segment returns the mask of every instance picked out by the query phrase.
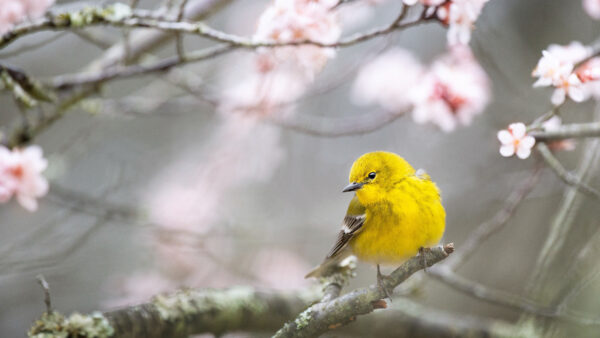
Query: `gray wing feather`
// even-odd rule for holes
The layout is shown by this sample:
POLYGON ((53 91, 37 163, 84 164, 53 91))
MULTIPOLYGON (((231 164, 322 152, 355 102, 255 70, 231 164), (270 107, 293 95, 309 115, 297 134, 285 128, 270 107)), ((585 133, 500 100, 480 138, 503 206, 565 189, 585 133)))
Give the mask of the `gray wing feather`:
POLYGON ((351 238, 353 238, 361 230, 365 220, 365 214, 359 215, 346 215, 343 221, 342 229, 339 233, 335 244, 325 259, 331 258, 337 255, 340 251, 346 247, 351 238))

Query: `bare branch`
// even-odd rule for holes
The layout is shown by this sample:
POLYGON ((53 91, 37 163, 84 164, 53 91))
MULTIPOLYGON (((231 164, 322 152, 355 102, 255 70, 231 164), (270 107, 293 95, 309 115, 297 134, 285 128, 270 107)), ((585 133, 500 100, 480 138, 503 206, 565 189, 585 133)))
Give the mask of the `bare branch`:
MULTIPOLYGON (((557 211, 550 227, 549 234, 540 252, 534 269, 526 288, 530 293, 537 297, 541 296, 543 288, 543 283, 546 279, 549 272, 551 264, 554 262, 563 246, 566 239, 566 234, 570 231, 575 213, 581 204, 581 199, 578 193, 577 187, 571 185, 565 192, 560 206, 557 211)), ((584 149, 583 156, 578 171, 577 175, 583 179, 594 166, 597 161, 600 140, 594 139, 587 143, 584 149)))
POLYGON ((290 118, 273 117, 267 121, 281 127, 302 133, 322 137, 339 137, 364 134, 372 132, 388 125, 405 114, 402 112, 396 112, 394 113, 369 113, 358 117, 340 118, 325 118, 327 117, 312 118, 305 116, 294 116, 290 118))
POLYGON ((427 274, 443 282, 454 289, 474 297, 491 303, 516 309, 538 316, 562 319, 575 323, 586 325, 600 325, 600 319, 586 317, 574 311, 556 307, 547 307, 530 299, 503 291, 493 289, 484 285, 467 279, 458 275, 447 267, 437 267, 439 268, 429 270, 427 274))
POLYGON ((49 285, 42 274, 39 275, 35 277, 42 288, 44 293, 44 302, 46 306, 46 313, 51 314, 52 314, 53 310, 52 309, 49 285))
POLYGON ((453 270, 460 266, 491 236, 502 229, 515 212, 521 203, 525 198, 533 189, 539 180, 542 170, 542 166, 536 165, 532 170, 531 174, 517 185, 505 201, 504 206, 491 218, 478 226, 470 235, 458 251, 447 260, 442 265, 453 270))
POLYGON ((29 332, 30 336, 38 334, 46 334, 50 336, 62 336, 69 332, 74 337, 97 337, 91 333, 100 331, 116 337, 187 337, 192 334, 211 333, 216 335, 243 330, 258 332, 271 331, 279 327, 295 314, 320 297, 320 292, 313 290, 297 293, 271 292, 263 292, 244 287, 238 287, 225 290, 182 290, 170 295, 158 295, 151 302, 117 310, 87 315, 74 314, 66 318, 56 312, 52 315, 45 313, 33 326, 29 332), (83 322, 95 327, 87 328, 79 323, 83 322), (78 321, 73 320, 73 316, 78 316, 78 321))
POLYGON ((600 197, 600 192, 594 188, 584 183, 578 176, 574 175, 566 170, 562 165, 558 159, 554 156, 548 147, 545 143, 539 143, 536 147, 539 152, 542 156, 546 163, 563 182, 567 184, 575 187, 582 192, 594 198, 599 199, 600 197))
MULTIPOLYGON (((386 297, 385 293, 378 285, 374 284, 366 288, 357 289, 331 301, 318 303, 305 310, 293 321, 289 322, 276 333, 273 337, 315 337, 327 331, 347 324, 354 320, 359 315, 370 313, 376 308, 379 301, 386 297)), ((424 268, 422 256, 415 256, 404 263, 383 281, 387 288, 392 289, 404 281, 414 273, 424 268)), ((445 246, 433 248, 425 253, 427 266, 431 266, 441 261, 454 251, 453 245, 449 244, 445 246)))
POLYGON ((533 130, 528 134, 535 137, 538 142, 543 142, 547 141, 564 139, 573 138, 596 137, 600 136, 600 122, 591 122, 587 123, 582 123, 566 124, 561 126, 557 130, 547 131, 541 131, 533 130))

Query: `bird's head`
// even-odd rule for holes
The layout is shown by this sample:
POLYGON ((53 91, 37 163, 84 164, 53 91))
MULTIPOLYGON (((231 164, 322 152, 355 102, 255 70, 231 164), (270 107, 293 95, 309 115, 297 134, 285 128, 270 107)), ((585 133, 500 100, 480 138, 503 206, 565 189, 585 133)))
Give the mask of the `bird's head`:
POLYGON ((414 175, 415 171, 410 164, 401 157, 391 152, 378 151, 364 154, 355 161, 351 169, 349 177, 350 184, 343 189, 343 192, 355 191, 360 202, 364 205, 375 203, 381 200, 386 196, 385 193, 393 188, 395 184, 407 176, 414 175))

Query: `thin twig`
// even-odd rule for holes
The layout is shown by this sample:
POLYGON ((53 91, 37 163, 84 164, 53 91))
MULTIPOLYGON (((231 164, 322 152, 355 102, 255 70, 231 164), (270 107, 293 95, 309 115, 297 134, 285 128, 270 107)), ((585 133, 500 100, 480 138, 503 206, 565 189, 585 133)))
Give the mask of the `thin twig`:
POLYGON ((576 187, 577 189, 591 197, 598 199, 600 199, 600 193, 599 191, 583 182, 580 177, 569 172, 565 169, 557 158, 553 155, 551 151, 545 143, 539 143, 536 147, 538 151, 542 156, 546 163, 562 181, 568 185, 576 187))
MULTIPOLYGON (((582 201, 575 186, 569 186, 564 193, 561 205, 558 209, 550 227, 549 234, 538 256, 537 262, 526 286, 527 291, 537 297, 541 296, 544 282, 550 272, 550 268, 556 259, 565 242, 572 225, 573 219, 582 201)), ((593 166, 597 159, 600 142, 597 138, 587 143, 584 148, 583 157, 579 166, 578 173, 579 177, 584 178, 593 166)))
MULTIPOLYGON (((460 249, 440 266, 447 268, 454 270, 466 262, 483 243, 494 234, 499 231, 505 226, 527 195, 531 192, 538 182, 542 171, 542 166, 538 164, 534 167, 529 175, 522 181, 520 181, 516 187, 506 199, 503 206, 493 217, 482 223, 475 229, 460 247, 460 249)), ((434 270, 440 267, 439 266, 432 268, 434 270)))
MULTIPOLYGON (((176 46, 177 54, 180 60, 184 60, 185 58, 185 54, 183 42, 183 37, 181 33, 177 33, 176 36, 176 46)), ((177 22, 181 22, 184 16, 185 7, 186 7, 188 0, 182 0, 180 5, 179 8, 177 18, 177 22)))
POLYGON ((575 311, 553 307, 547 307, 530 299, 514 294, 488 287, 460 276, 447 267, 440 267, 434 270, 429 270, 427 275, 437 279, 456 290, 479 299, 495 304, 520 310, 532 314, 543 317, 564 319, 571 322, 586 325, 600 325, 600 319, 587 317, 575 311))
POLYGON ((46 306, 46 313, 50 315, 53 311, 51 301, 49 285, 42 274, 40 274, 35 277, 42 288, 44 293, 44 302, 46 306))
MULTIPOLYGON (((388 34, 396 30, 404 29, 424 23, 431 20, 422 14, 418 19, 404 23, 399 22, 405 15, 407 9, 403 8, 402 12, 391 24, 363 33, 357 33, 336 42, 327 43, 319 41, 305 40, 286 42, 260 41, 230 34, 217 30, 203 23, 176 22, 145 18, 136 16, 137 10, 133 10, 130 17, 114 19, 108 15, 104 15, 99 11, 95 13, 89 13, 90 9, 84 9, 79 12, 68 13, 69 16, 83 15, 89 17, 87 21, 79 24, 76 28, 98 25, 107 25, 125 28, 153 28, 168 32, 195 34, 218 42, 230 44, 236 48, 256 49, 263 47, 278 47, 308 45, 326 48, 348 47, 376 37, 388 34)), ((71 20, 65 20, 65 17, 48 15, 50 16, 17 26, 3 35, 0 39, 0 49, 20 37, 44 30, 62 30, 74 28, 71 20)))
POLYGON ((19 48, 12 51, 8 51, 0 54, 0 59, 4 59, 12 57, 19 55, 39 49, 52 43, 65 36, 67 32, 62 32, 55 35, 45 40, 35 43, 22 46, 19 48))

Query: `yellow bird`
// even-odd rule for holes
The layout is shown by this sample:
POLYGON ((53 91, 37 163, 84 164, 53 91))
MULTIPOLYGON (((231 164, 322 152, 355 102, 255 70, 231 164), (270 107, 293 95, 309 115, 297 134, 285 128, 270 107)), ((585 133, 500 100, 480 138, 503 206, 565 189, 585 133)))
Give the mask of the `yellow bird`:
POLYGON ((443 236, 445 225, 445 211, 442 205, 439 189, 426 173, 421 170, 415 171, 411 165, 401 157, 391 152, 378 151, 364 154, 354 162, 349 175, 350 184, 344 188, 343 192, 356 192, 350 203, 336 242, 322 264, 307 274, 306 278, 313 277, 327 276, 340 261, 353 254, 360 260, 372 263, 377 265, 377 276, 380 286, 382 280, 379 265, 398 265, 415 255, 423 248, 437 245, 443 236))

